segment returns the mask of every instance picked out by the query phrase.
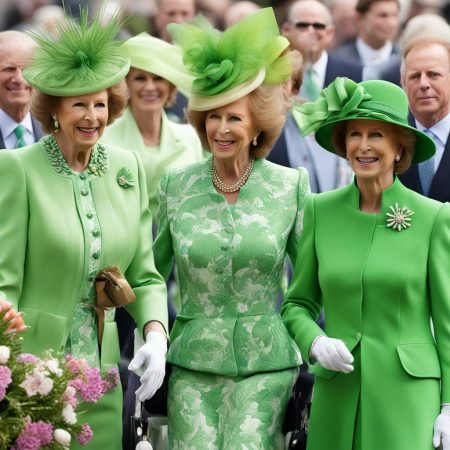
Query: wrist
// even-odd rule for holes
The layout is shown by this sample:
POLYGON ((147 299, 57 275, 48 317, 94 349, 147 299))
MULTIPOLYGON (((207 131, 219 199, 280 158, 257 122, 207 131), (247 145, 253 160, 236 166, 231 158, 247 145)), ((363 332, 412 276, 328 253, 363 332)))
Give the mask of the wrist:
POLYGON ((158 331, 151 331, 147 333, 146 338, 146 343, 149 344, 153 345, 157 345, 164 349, 166 352, 167 350, 167 340, 166 335, 158 331))

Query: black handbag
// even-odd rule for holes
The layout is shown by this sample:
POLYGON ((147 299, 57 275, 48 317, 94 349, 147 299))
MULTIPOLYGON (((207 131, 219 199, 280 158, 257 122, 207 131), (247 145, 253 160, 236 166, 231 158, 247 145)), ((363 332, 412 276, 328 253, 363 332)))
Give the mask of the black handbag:
POLYGON ((303 370, 302 370, 299 375, 293 388, 292 393, 287 406, 283 427, 283 433, 291 432, 288 448, 290 450, 306 450, 308 430, 308 425, 311 401, 310 402, 314 379, 313 375, 303 370))

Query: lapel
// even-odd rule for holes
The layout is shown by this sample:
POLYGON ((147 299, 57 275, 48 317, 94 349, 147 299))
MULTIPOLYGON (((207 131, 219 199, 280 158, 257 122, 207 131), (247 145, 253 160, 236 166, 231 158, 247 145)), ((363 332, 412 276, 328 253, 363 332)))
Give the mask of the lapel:
POLYGON ((186 144, 182 142, 182 141, 176 132, 175 128, 177 124, 171 122, 168 118, 165 112, 163 110, 162 117, 162 126, 161 133, 160 150, 160 154, 162 154, 166 167, 170 165, 174 160, 178 158, 180 154, 186 150, 186 144))
POLYGON ((443 155, 437 171, 434 176, 431 184, 429 197, 442 202, 450 201, 450 184, 448 178, 450 171, 450 138, 448 138, 445 147, 443 155))
POLYGON ((0 149, 5 149, 5 145, 3 137, 1 131, 0 132, 0 149))
POLYGON ((35 137, 35 142, 39 141, 45 134, 39 121, 38 121, 32 116, 31 115, 31 120, 33 129, 34 139, 35 137))
POLYGON ((291 167, 290 162, 288 157, 287 146, 287 142, 285 136, 285 129, 286 125, 285 125, 280 135, 266 159, 274 163, 287 167, 291 167))

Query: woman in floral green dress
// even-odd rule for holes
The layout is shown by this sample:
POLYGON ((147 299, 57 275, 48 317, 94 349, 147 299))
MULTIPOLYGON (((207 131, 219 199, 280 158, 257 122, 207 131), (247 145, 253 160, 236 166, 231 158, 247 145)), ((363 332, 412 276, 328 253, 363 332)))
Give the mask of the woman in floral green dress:
POLYGON ((298 349, 288 334, 276 309, 277 293, 286 253, 295 261, 297 242, 301 232, 303 208, 309 191, 307 171, 289 169, 268 162, 263 158, 270 150, 284 123, 284 110, 281 85, 290 75, 290 62, 283 54, 289 43, 279 35, 272 9, 267 8, 239 23, 221 34, 204 24, 171 25, 170 30, 176 42, 182 43, 187 66, 196 77, 188 109, 188 119, 196 129, 203 144, 213 154, 206 161, 166 172, 161 182, 159 192, 160 210, 157 237, 155 243, 155 260, 158 270, 167 278, 175 259, 179 274, 182 307, 172 331, 168 360, 172 365, 169 387, 168 409, 170 446, 174 449, 283 449, 284 438, 281 429, 285 408, 302 359, 298 349), (247 42, 246 48, 236 47, 237 42, 247 42))

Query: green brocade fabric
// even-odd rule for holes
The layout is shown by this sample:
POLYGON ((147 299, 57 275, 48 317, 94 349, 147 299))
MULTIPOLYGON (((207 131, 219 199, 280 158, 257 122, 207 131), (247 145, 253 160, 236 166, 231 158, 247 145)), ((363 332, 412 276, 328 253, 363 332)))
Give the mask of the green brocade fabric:
POLYGON ((229 376, 244 376, 260 372, 276 371, 298 366, 301 362, 300 354, 276 310, 277 294, 286 253, 295 261, 298 241, 302 228, 303 207, 309 193, 308 176, 304 169, 295 170, 281 167, 261 159, 255 161, 253 170, 246 184, 241 188, 237 202, 231 208, 223 196, 216 191, 212 183, 209 159, 187 168, 167 171, 160 184, 160 212, 158 234, 155 243, 155 264, 164 278, 169 275, 174 255, 180 281, 181 309, 171 333, 171 344, 168 356, 168 362, 187 369, 229 376))
MULTIPOLYGON (((94 147, 87 169, 81 173, 74 172, 68 165, 55 140, 54 135, 43 139, 43 145, 52 166, 56 172, 67 175, 75 185, 79 185, 81 212, 89 219, 84 222, 86 227, 84 231, 89 258, 89 264, 88 277, 84 284, 84 291, 81 300, 76 303, 73 321, 65 347, 65 351, 76 357, 85 359, 91 367, 100 367, 99 349, 97 335, 97 322, 94 308, 96 295, 94 281, 99 269, 100 258, 102 250, 101 230, 91 190, 91 181, 101 174, 106 173, 109 165, 108 154, 101 144, 94 147)), ((106 313, 114 315, 114 310, 106 313)))

